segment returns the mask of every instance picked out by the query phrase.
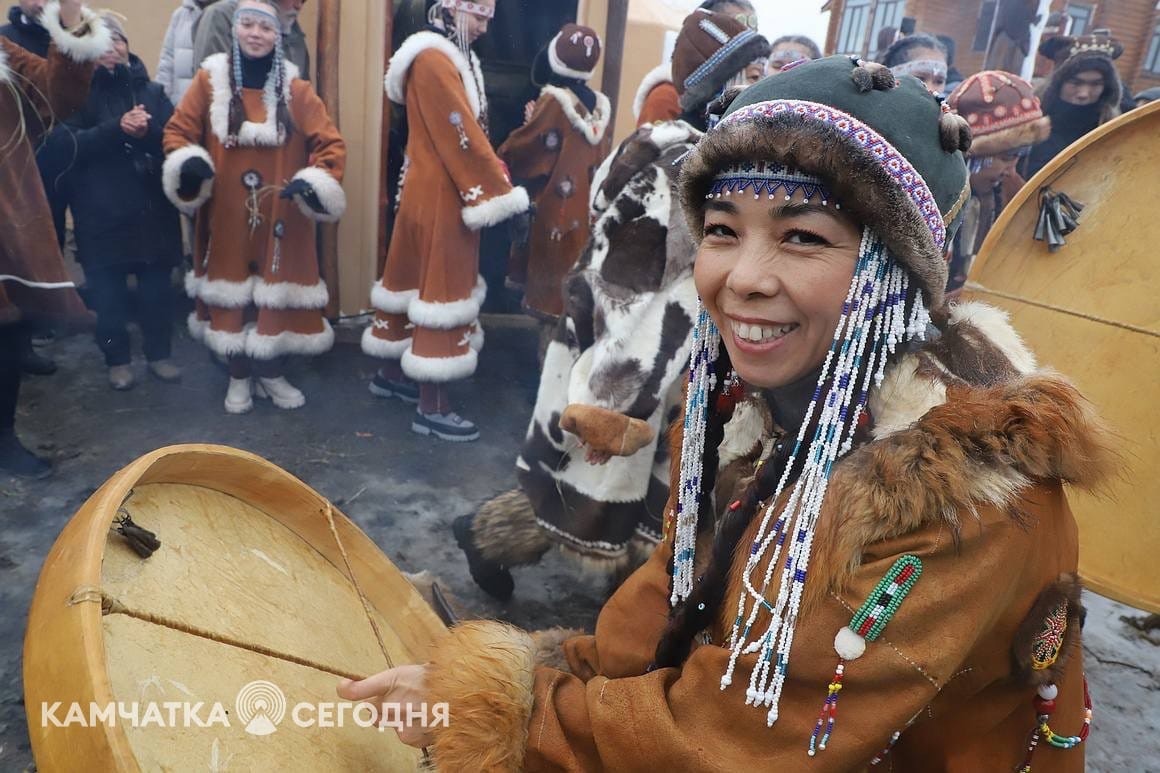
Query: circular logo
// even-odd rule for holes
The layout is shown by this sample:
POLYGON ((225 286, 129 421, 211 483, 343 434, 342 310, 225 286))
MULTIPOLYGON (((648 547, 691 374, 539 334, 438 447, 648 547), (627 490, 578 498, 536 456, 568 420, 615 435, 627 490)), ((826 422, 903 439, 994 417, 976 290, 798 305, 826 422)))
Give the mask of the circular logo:
POLYGON ((245 725, 245 731, 252 735, 262 736, 269 735, 277 730, 277 725, 284 719, 286 708, 286 699, 279 687, 269 681, 257 680, 244 685, 238 693, 234 703, 238 717, 245 725))

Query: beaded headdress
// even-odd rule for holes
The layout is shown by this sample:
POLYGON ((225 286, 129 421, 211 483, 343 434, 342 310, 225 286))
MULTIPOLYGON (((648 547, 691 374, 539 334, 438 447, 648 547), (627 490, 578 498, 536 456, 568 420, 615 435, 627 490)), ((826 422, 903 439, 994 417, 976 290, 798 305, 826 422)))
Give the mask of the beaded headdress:
MULTIPOLYGON (((863 230, 856 266, 828 354, 784 472, 766 506, 745 567, 744 582, 729 640, 730 658, 720 686, 725 690, 732 682, 736 662, 741 655, 758 655, 746 694, 746 704, 768 709, 767 722, 771 725, 778 718, 778 704, 788 669, 798 611, 807 577, 813 541, 834 461, 850 451, 871 390, 882 383, 888 359, 902 343, 923 339, 931 318, 907 270, 894 259, 872 227, 863 230), (752 629, 763 608, 771 617, 764 632, 752 629), (794 483, 788 482, 794 469, 802 471, 794 483), (779 590, 772 600, 765 597, 774 586, 779 590)), ((695 327, 686 408, 674 542, 672 606, 683 603, 693 591, 698 516, 706 494, 703 485, 706 428, 717 379, 726 376, 716 372, 722 336, 702 304, 695 327)), ((707 198, 747 195, 790 198, 797 191, 828 204, 832 199, 819 179, 776 163, 748 162, 728 168, 714 179, 707 198)))

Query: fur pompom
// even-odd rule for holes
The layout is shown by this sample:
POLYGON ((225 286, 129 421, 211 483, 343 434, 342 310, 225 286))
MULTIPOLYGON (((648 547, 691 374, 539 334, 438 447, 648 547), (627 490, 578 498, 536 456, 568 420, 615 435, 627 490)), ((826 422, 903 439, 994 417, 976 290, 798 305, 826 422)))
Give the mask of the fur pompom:
POLYGON ((865 93, 872 90, 889 90, 894 88, 896 83, 894 76, 890 69, 881 64, 873 62, 859 62, 858 66, 854 67, 851 73, 851 77, 860 92, 865 93))
POLYGON ((972 139, 970 127, 966 119, 957 114, 950 112, 944 112, 941 116, 939 122, 940 141, 943 149, 950 154, 956 151, 967 152, 971 145, 972 139))

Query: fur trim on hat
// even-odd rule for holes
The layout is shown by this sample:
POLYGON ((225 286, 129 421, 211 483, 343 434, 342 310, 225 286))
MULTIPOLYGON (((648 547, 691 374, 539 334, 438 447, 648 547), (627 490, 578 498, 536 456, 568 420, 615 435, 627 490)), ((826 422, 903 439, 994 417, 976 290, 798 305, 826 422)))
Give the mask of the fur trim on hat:
POLYGON ((84 7, 81 10, 81 22, 71 30, 65 30, 60 19, 60 4, 54 0, 45 7, 39 21, 48 32, 57 49, 68 58, 80 63, 95 62, 112 46, 112 34, 99 15, 84 7))
POLYGON ((596 99, 595 109, 586 116, 581 116, 576 107, 576 97, 570 90, 554 86, 545 86, 540 94, 549 95, 557 101, 572 126, 581 133, 589 144, 595 146, 603 141, 610 121, 611 113, 610 99, 601 92, 594 91, 596 99))
POLYGON ((556 74, 567 78, 571 78, 585 81, 592 77, 594 70, 586 71, 581 71, 573 69, 567 66, 559 57, 556 50, 556 45, 560 39, 562 33, 558 33, 547 46, 547 55, 550 68, 556 74))
POLYGON ((302 180, 311 186, 324 208, 324 212, 318 212, 309 206, 298 196, 294 196, 295 202, 304 215, 317 222, 330 223, 337 222, 346 211, 347 199, 341 183, 328 171, 319 167, 308 167, 300 170, 293 176, 292 180, 302 180))
POLYGON ((522 769, 529 731, 528 724, 532 713, 536 645, 528 634, 511 626, 497 622, 479 621, 458 625, 437 643, 431 657, 426 679, 427 698, 434 704, 443 703, 450 707, 449 722, 432 730, 433 741, 429 749, 435 769, 445 771, 490 771, 494 773, 514 773, 522 769))
POLYGON ((482 77, 476 74, 480 72, 479 61, 473 51, 469 62, 454 44, 444 36, 430 31, 420 31, 408 37, 391 58, 384 80, 384 88, 390 101, 402 105, 406 103, 406 84, 410 69, 416 58, 426 50, 436 50, 449 58, 458 70, 466 92, 468 103, 477 119, 485 113, 487 108, 486 97, 481 90, 482 77))
POLYGON ((971 157, 982 157, 993 156, 1019 148, 1040 143, 1049 136, 1051 128, 1050 118, 1044 116, 1030 122, 982 135, 974 135, 970 150, 971 157))
POLYGON ((634 119, 639 120, 649 94, 654 88, 665 83, 672 84, 673 80, 671 64, 667 62, 659 65, 645 75, 639 86, 634 98, 633 109, 634 119))
POLYGON ((162 166, 162 180, 164 193, 174 206, 184 214, 192 216, 205 203, 212 197, 214 179, 203 180, 195 198, 187 200, 182 198, 178 193, 180 185, 181 169, 185 162, 194 158, 201 158, 214 170, 214 164, 207 150, 199 145, 190 144, 173 151, 166 156, 162 166))
POLYGON ((897 260, 907 267, 927 293, 931 309, 941 306, 947 279, 946 262, 918 208, 875 157, 856 145, 831 125, 803 118, 791 111, 762 118, 759 122, 724 123, 704 136, 683 164, 681 182, 683 204, 692 236, 699 242, 703 235, 705 198, 717 173, 735 162, 756 159, 778 162, 824 180, 843 210, 859 222, 872 228, 884 241, 897 260))
POLYGON ((682 109, 688 113, 699 111, 713 99, 733 77, 746 68, 750 63, 769 56, 769 45, 765 38, 755 32, 747 29, 734 38, 692 73, 685 82, 675 84, 680 93, 679 102, 682 109))

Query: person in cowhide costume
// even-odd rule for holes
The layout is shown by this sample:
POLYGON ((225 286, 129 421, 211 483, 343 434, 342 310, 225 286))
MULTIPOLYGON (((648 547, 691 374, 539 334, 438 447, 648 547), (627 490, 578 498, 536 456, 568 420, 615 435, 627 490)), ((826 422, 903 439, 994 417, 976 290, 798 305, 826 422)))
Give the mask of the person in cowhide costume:
POLYGON ((837 55, 791 68, 744 91, 683 162, 680 198, 698 246, 694 274, 700 300, 684 421, 674 425, 672 487, 661 545, 603 606, 593 634, 564 642, 567 669, 537 662, 537 639, 502 622, 474 621, 456 626, 432 648, 424 665, 403 665, 338 688, 343 698, 390 704, 445 703, 451 707, 446 727, 402 726, 400 740, 426 749, 436 770, 538 771, 866 771, 1082 771, 1093 708, 1085 683, 1077 529, 1064 485, 1097 486, 1116 469, 1112 438, 1093 408, 1065 378, 1039 366, 1003 313, 980 303, 945 304, 946 246, 970 189, 964 157, 970 130, 915 78, 897 79, 883 66, 837 55))
MULTIPOLYGON (((668 448, 659 439, 677 412, 686 369, 695 303, 692 275, 693 243, 679 211, 676 183, 682 160, 702 134, 685 120, 641 126, 598 170, 592 188, 591 217, 594 223, 586 250, 565 281, 565 313, 547 347, 535 409, 516 469, 520 488, 503 494, 455 522, 455 534, 481 587, 500 598, 510 597, 515 584, 507 568, 536 562, 554 543, 582 558, 589 567, 616 580, 643 559, 660 537, 661 514, 668 495, 668 448)), ((699 11, 686 23, 676 44, 674 71, 682 73, 682 105, 703 125, 713 100, 740 80, 739 75, 752 60, 768 54, 768 43, 731 17, 699 11)))

